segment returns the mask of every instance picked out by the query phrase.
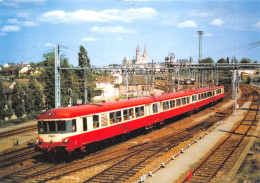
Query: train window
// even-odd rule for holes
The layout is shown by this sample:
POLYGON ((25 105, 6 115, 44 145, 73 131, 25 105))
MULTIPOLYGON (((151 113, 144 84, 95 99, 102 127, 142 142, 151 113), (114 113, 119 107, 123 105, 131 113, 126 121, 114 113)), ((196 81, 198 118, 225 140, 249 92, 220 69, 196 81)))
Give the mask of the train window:
POLYGON ((140 116, 139 107, 135 107, 135 117, 139 117, 140 116))
POLYGON ((94 129, 99 127, 99 115, 93 115, 93 127, 94 129))
POLYGON ((131 109, 127 109, 123 110, 123 118, 124 120, 128 120, 134 118, 133 108, 129 108, 131 109))
POLYGON ((182 105, 185 105, 186 103, 186 98, 184 98, 186 97, 182 98, 182 105))
POLYGON ((192 98, 192 102, 198 101, 197 100, 197 95, 193 95, 192 98))
POLYGON ((176 99, 176 105, 178 108, 181 104, 181 100, 180 99, 176 99))
POLYGON ((122 120, 121 114, 121 110, 116 112, 116 116, 117 122, 121 122, 122 120))
POLYGON ((48 121, 49 132, 50 131, 56 131, 55 128, 56 130, 55 126, 56 128, 55 121, 48 121))
POLYGON ((112 124, 116 122, 115 118, 115 114, 116 113, 112 112, 110 114, 110 124, 112 124))
POLYGON ((141 106, 140 109, 141 116, 144 116, 144 106, 141 106))
POLYGON ((199 93, 198 96, 198 100, 201 100, 201 97, 199 93))
POLYGON ((38 128, 40 134, 51 133, 65 132, 68 133, 77 131, 76 124, 76 119, 72 119, 74 120, 68 120, 50 121, 40 121, 39 120, 38 125, 39 130, 38 128))
POLYGON ((77 131, 76 122, 75 118, 73 121, 72 119, 72 131, 75 132, 77 131))
POLYGON ((204 99, 203 93, 201 93, 200 96, 201 96, 201 100, 204 99))
POLYGON ((190 102, 190 97, 187 97, 186 100, 187 100, 187 104, 191 103, 190 102))
POLYGON ((170 103, 170 108, 175 108, 175 100, 171 100, 170 103))
POLYGON ((158 111, 158 103, 156 103, 152 105, 153 113, 157 113, 158 111))
POLYGON ((207 98, 207 94, 205 92, 204 94, 204 98, 207 98))
POLYGON ((163 109, 164 111, 169 109, 169 102, 167 101, 165 102, 163 102, 163 109))
POLYGON ((215 90, 213 90, 213 96, 215 96, 215 90))
POLYGON ((83 119, 83 131, 87 131, 87 118, 85 116, 83 119))
POLYGON ((47 123, 42 121, 38 121, 38 127, 39 133, 44 132, 48 131, 47 130, 47 123))
POLYGON ((64 120, 57 122, 57 131, 66 131, 66 127, 65 120, 64 120))

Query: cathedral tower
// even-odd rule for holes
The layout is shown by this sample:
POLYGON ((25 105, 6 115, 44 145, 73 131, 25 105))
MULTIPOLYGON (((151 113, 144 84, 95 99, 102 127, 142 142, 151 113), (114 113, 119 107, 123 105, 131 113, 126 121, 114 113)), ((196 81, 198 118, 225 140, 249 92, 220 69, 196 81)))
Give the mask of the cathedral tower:
POLYGON ((136 52, 136 60, 139 60, 140 56, 140 50, 139 45, 137 45, 136 52))

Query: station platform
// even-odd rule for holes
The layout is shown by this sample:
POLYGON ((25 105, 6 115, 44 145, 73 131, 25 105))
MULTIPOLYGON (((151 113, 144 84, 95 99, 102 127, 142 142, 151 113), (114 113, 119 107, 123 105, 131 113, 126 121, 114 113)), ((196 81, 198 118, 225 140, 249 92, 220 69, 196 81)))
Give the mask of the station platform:
MULTIPOLYGON (((188 172, 192 171, 193 165, 204 157, 209 151, 216 144, 225 136, 230 132, 236 122, 242 120, 247 110, 238 110, 237 116, 231 116, 226 119, 222 121, 222 125, 218 126, 211 132, 197 143, 193 144, 190 148, 187 149, 175 159, 166 164, 165 167, 160 169, 151 176, 148 176, 145 181, 147 183, 167 183, 180 182, 179 178, 188 172)), ((251 138, 250 142, 241 155, 239 159, 236 163, 232 170, 230 171, 229 176, 225 177, 223 181, 226 182, 231 182, 232 178, 236 175, 236 173, 243 162, 253 143, 255 138, 251 138)), ((250 106, 251 102, 247 102, 240 108, 247 108, 250 106)), ((255 135, 258 136, 260 132, 260 127, 259 122, 256 132, 255 130, 255 135)), ((230 101, 231 102, 224 105, 231 105, 235 101, 230 101)))

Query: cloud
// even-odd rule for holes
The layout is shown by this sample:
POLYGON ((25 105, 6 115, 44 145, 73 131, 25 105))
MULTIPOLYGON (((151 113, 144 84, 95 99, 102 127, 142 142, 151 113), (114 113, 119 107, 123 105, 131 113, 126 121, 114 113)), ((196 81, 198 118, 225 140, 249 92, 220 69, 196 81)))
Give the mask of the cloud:
POLYGON ((125 28, 121 26, 114 27, 110 26, 100 27, 98 26, 94 26, 91 30, 92 32, 105 33, 123 33, 128 34, 135 33, 135 31, 134 30, 125 28))
POLYGON ((258 23, 252 25, 253 28, 260 28, 260 22, 256 22, 258 23))
POLYGON ((6 6, 17 7, 21 4, 32 3, 43 3, 46 1, 44 0, 0 0, 0 3, 6 6))
POLYGON ((47 43, 43 46, 48 47, 53 47, 55 46, 51 43, 47 43))
POLYGON ((221 19, 214 19, 214 20, 210 22, 210 25, 216 26, 220 26, 224 24, 225 22, 221 19))
POLYGON ((32 21, 24 21, 22 25, 24 26, 31 27, 38 26, 39 24, 32 21))
POLYGON ((8 18, 7 23, 12 24, 23 26, 31 27, 34 26, 38 26, 39 24, 35 22, 31 21, 20 21, 16 19, 9 19, 8 18))
POLYGON ((214 13, 210 12, 203 11, 205 12, 201 11, 193 10, 189 13, 191 15, 189 16, 196 17, 209 17, 214 16, 214 13))
POLYGON ((12 25, 8 25, 4 26, 1 30, 3 32, 16 32, 20 31, 20 26, 12 25))
POLYGON ((205 33, 204 36, 207 37, 212 37, 214 35, 211 33, 205 33))
POLYGON ((40 14, 39 20, 43 22, 58 23, 66 23, 71 24, 69 23, 91 22, 105 22, 114 21, 127 22, 131 22, 135 20, 147 20, 155 17, 156 15, 156 10, 152 8, 146 7, 142 7, 144 8, 132 8, 125 10, 113 9, 109 9, 101 11, 86 10, 82 9, 72 12, 66 12, 62 10, 56 10, 47 12, 41 15, 40 14))
POLYGON ((85 39, 84 37, 82 41, 87 42, 93 42, 98 41, 98 39, 90 37, 86 37, 85 39))
POLYGON ((178 24, 177 23, 177 27, 182 28, 196 28, 197 27, 197 23, 195 21, 187 20, 185 21, 178 24))

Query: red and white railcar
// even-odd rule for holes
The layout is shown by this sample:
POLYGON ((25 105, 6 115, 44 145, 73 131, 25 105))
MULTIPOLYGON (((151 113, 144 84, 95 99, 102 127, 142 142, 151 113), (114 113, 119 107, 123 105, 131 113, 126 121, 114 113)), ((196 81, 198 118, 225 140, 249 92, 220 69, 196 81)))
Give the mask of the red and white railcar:
POLYGON ((53 109, 45 112, 45 113, 38 115, 38 130, 39 136, 37 140, 38 149, 48 152, 63 150, 69 152, 79 149, 84 150, 86 145, 113 137, 141 128, 150 126, 170 118, 189 112, 196 110, 206 105, 216 102, 224 97, 224 86, 216 86, 214 87, 209 87, 192 90, 146 97, 134 98, 111 102, 106 102, 94 104, 89 104, 63 108, 53 109))

